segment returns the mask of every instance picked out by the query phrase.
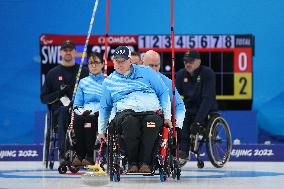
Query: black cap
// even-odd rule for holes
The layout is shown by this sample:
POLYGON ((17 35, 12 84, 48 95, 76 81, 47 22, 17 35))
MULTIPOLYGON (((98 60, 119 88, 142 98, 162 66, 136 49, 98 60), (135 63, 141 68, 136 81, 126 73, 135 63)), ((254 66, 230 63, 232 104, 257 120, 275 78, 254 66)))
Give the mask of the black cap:
POLYGON ((120 46, 116 48, 114 54, 114 59, 120 58, 129 59, 131 57, 131 53, 130 49, 126 46, 120 46))
POLYGON ((64 41, 61 45, 61 50, 69 48, 71 49, 75 49, 75 45, 72 41, 68 40, 64 41))
POLYGON ((188 50, 184 55, 184 61, 190 62, 194 60, 195 59, 200 59, 200 55, 198 51, 194 50, 188 50))

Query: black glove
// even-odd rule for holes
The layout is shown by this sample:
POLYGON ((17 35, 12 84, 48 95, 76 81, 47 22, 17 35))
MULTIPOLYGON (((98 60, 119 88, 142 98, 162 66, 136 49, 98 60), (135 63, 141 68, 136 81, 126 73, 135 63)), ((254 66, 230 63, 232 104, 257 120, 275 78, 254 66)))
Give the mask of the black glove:
POLYGON ((68 107, 72 109, 74 101, 73 103, 72 99, 70 103, 68 106, 68 107))
POLYGON ((64 84, 63 84, 61 85, 60 86, 59 95, 60 97, 64 96, 67 92, 69 88, 69 86, 64 84))
POLYGON ((190 133, 194 135, 196 135, 198 133, 202 135, 205 134, 206 130, 204 126, 199 122, 193 122, 190 127, 190 133))
POLYGON ((82 115, 85 116, 89 116, 92 111, 93 110, 85 110, 82 115))

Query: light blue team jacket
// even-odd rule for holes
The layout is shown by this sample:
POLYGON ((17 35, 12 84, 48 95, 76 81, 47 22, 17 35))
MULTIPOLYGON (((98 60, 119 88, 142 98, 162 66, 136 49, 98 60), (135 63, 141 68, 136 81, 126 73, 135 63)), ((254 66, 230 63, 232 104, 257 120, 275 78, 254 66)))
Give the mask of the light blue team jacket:
MULTIPOLYGON (((182 101, 181 97, 176 88, 175 89, 175 94, 176 102, 175 106, 176 110, 176 126, 180 128, 184 127, 183 126, 183 122, 185 117, 185 106, 183 100, 182 101)), ((164 75, 159 72, 156 72, 159 74, 163 81, 165 83, 169 90, 170 98, 171 103, 172 101, 173 94, 172 91, 172 80, 168 78, 168 77, 164 75)))
POLYGON ((100 104, 98 127, 98 133, 104 133, 107 127, 107 124, 113 107, 115 112, 120 112, 126 109, 131 109, 135 111, 135 112, 154 111, 161 109, 163 112, 165 119, 171 119, 171 106, 170 101, 169 92, 167 87, 157 73, 149 67, 138 65, 132 64, 130 74, 126 76, 115 71, 104 80, 103 85, 103 92, 100 104))
POLYGON ((102 84, 104 79, 104 75, 102 74, 95 75, 91 73, 90 74, 90 75, 80 80, 78 87, 78 89, 75 96, 73 107, 85 108, 83 109, 86 110, 92 110, 92 113, 99 111, 100 101, 102 94, 102 84))

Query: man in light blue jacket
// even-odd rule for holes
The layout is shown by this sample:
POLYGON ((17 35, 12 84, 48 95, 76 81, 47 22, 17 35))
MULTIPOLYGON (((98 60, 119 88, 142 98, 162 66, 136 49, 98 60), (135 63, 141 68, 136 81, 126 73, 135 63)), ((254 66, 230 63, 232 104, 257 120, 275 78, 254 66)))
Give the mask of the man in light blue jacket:
MULTIPOLYGON (((143 59, 143 63, 145 66, 149 66, 157 72, 164 82, 168 88, 171 102, 172 102, 173 93, 172 92, 172 80, 167 77, 159 72, 160 70, 160 54, 152 50, 150 50, 146 52, 143 59)), ((175 94, 176 102, 175 106, 176 110, 176 126, 181 129, 182 129, 185 116, 185 106, 183 101, 181 97, 176 88, 175 89, 175 94)))
POLYGON ((116 114, 114 120, 115 121, 122 119, 116 126, 122 129, 121 130, 126 150, 126 153, 129 165, 129 172, 140 172, 142 173, 151 172, 152 156, 153 148, 159 132, 162 125, 165 124, 171 127, 171 107, 169 93, 167 87, 162 81, 155 71, 148 67, 131 64, 130 55, 131 57, 131 51, 125 46, 120 46, 115 50, 114 57, 114 67, 115 71, 107 78, 103 81, 103 93, 100 104, 98 130, 98 134, 97 138, 100 140, 106 140, 105 133, 108 126, 108 121, 113 107, 116 114), (158 112, 162 112, 163 118, 159 114, 158 112), (136 113, 147 113, 145 114, 139 114, 136 113))

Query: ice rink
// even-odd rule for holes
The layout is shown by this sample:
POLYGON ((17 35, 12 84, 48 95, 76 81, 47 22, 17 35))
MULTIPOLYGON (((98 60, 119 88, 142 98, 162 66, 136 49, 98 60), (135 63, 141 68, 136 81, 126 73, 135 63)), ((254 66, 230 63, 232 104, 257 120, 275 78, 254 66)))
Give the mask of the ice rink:
MULTIPOLYGON (((224 168, 218 169, 214 168, 209 162, 205 162, 205 167, 202 169, 198 169, 195 162, 188 163, 182 170, 181 181, 175 181, 170 178, 165 182, 161 183, 158 176, 147 177, 143 176, 121 176, 121 180, 118 184, 113 182, 103 186, 96 186, 96 180, 87 180, 82 179, 80 174, 71 174, 68 172, 64 175, 59 174, 56 169, 54 170, 45 169, 42 162, 0 162, 0 189, 23 189, 21 188, 30 189, 57 189, 62 188, 66 189, 79 188, 101 188, 132 189, 136 188, 159 189, 177 188, 200 189, 249 189, 280 189, 284 187, 284 162, 229 162, 224 168)), ((78 173, 82 173, 85 171, 81 171, 78 173)), ((57 169, 57 164, 55 166, 57 169)))

